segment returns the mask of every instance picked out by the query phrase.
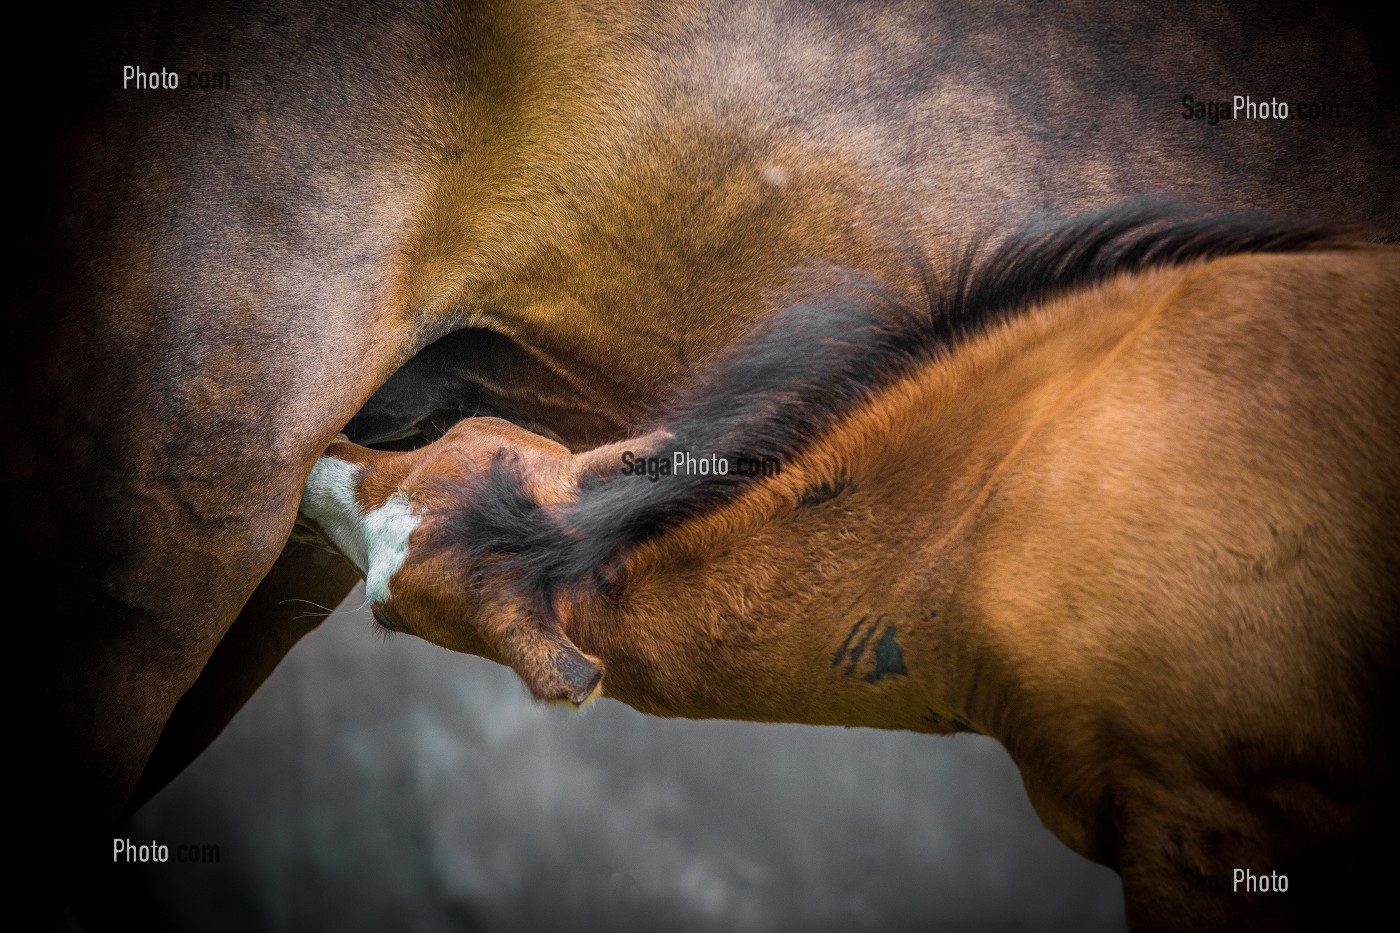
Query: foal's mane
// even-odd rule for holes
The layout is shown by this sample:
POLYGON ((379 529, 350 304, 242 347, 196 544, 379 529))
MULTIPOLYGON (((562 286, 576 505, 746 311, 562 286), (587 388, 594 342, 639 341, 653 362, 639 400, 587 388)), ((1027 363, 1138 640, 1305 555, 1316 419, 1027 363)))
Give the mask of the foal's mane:
MULTIPOLYGON (((774 458, 786 465, 842 417, 918 367, 951 352, 968 337, 1048 299, 1127 273, 1238 254, 1309 250, 1366 239, 1354 230, 1241 213, 1209 215, 1155 201, 1136 200, 1063 221, 1034 220, 997 246, 977 240, 941 280, 922 263, 918 270, 923 289, 911 300, 851 274, 844 287, 817 299, 798 302, 762 321, 714 363, 650 426, 673 435, 667 450, 636 453, 665 456, 674 450, 730 458, 774 458)), ((761 478, 736 475, 674 475, 651 483, 633 476, 587 474, 575 500, 561 510, 546 511, 529 498, 515 463, 501 455, 485 477, 460 490, 461 508, 444 517, 430 546, 465 552, 472 566, 498 568, 519 577, 524 595, 539 611, 548 612, 560 588, 602 585, 629 553, 668 530, 736 499, 761 478)))

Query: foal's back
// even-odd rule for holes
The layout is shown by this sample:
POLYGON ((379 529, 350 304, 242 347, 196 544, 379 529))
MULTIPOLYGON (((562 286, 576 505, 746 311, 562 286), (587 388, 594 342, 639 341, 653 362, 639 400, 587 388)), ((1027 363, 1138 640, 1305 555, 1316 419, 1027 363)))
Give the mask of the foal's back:
POLYGON ((1103 819, 1112 826, 1129 904, 1156 906, 1131 918, 1135 928, 1209 928, 1240 914, 1317 923, 1354 908, 1359 876, 1380 877, 1394 861, 1384 848, 1396 826, 1389 792, 1396 776, 1394 710, 1400 580, 1400 248, 1362 246, 1311 253, 1239 256, 1206 264, 1147 298, 1141 322, 1045 429, 1030 439, 973 533, 982 566, 966 598, 1008 635, 1004 649, 1038 691, 1032 702, 1058 727, 1024 741, 1043 746, 1017 760, 1054 762, 1044 773, 1026 770, 1027 786, 1048 824, 1056 825, 1056 801, 1076 796, 1064 775, 1100 772, 1107 782, 1103 819), (1290 875, 1291 896, 1234 891, 1235 869, 1290 875))

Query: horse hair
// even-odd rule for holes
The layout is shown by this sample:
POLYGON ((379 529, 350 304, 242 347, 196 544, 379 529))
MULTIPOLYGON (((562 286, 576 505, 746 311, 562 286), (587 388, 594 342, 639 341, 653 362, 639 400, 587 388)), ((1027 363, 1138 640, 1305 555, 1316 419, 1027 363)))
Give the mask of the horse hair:
MULTIPOLYGON (((1048 299, 1128 273, 1239 254, 1302 251, 1370 239, 1353 228, 1278 219, 1255 213, 1212 215, 1158 201, 1137 199, 1067 220, 1034 219, 998 246, 976 240, 941 282, 923 262, 918 267, 922 292, 910 301, 852 273, 837 292, 794 304, 762 321, 710 366, 651 426, 673 435, 669 449, 726 457, 793 459, 835 422, 910 372, 950 352, 970 336, 1048 299)), ((661 482, 638 482, 636 477, 590 473, 582 478, 576 500, 549 512, 527 494, 517 466, 502 452, 484 477, 475 479, 454 498, 462 505, 443 517, 429 545, 461 552, 475 568, 503 570, 520 580, 521 594, 536 611, 548 615, 561 588, 602 587, 629 553, 668 530, 736 499, 760 478, 736 475, 674 475, 661 482)))

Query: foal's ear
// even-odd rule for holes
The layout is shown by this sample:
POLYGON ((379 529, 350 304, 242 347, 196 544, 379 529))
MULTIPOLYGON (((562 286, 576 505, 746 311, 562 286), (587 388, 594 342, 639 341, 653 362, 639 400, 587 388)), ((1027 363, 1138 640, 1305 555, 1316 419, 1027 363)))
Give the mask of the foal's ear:
POLYGON ((548 676, 533 682, 527 681, 533 693, 539 698, 556 702, 564 701, 579 709, 593 700, 601 691, 603 668, 600 660, 585 654, 566 637, 561 634, 554 641, 548 663, 548 676))
POLYGON ((504 632, 500 633, 503 658, 521 677, 537 699, 549 702, 566 702, 576 708, 584 706, 599 694, 604 671, 601 660, 584 653, 564 634, 561 626, 549 623, 539 624, 531 612, 518 610, 504 632))

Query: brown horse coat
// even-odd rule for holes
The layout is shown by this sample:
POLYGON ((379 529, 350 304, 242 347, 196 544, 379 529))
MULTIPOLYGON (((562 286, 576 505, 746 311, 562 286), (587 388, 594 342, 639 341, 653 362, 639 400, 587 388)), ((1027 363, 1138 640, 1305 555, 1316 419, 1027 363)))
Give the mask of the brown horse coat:
POLYGON ((6 527, 21 552, 10 570, 47 601, 43 622, 25 626, 20 651, 38 697, 22 794, 53 824, 34 863, 49 880, 209 741, 290 643, 283 625, 303 609, 278 602, 287 580, 313 574, 298 594, 329 605, 346 584, 285 541, 315 456, 366 404, 365 435, 399 436, 433 414, 500 414, 581 447, 617 436, 824 263, 852 267, 898 285, 901 248, 938 257, 949 234, 1008 229, 1041 205, 1068 212, 1151 191, 1221 206, 1266 206, 1396 225, 1392 80, 1379 29, 1316 5, 1066 6, 1049 16, 1041 5, 674 2, 635 8, 610 3, 411 0, 338 5, 275 0, 258 4, 129 4, 86 11, 60 6, 19 37, 46 77, 20 100, 4 328, 13 390, 0 394, 4 424, 15 426, 2 468, 6 527), (1183 95, 1214 99, 1240 92, 1340 103, 1338 121, 1211 124, 1182 117, 1183 95), (126 66, 228 74, 228 88, 142 91, 122 86, 126 66), (390 375, 443 335, 458 341, 452 364, 414 366, 382 396, 390 375))
POLYGON ((333 443, 313 473, 302 512, 344 551, 365 554, 376 618, 395 629, 512 664, 538 697, 582 704, 601 691, 649 713, 991 734, 1012 753, 1042 820, 1070 847, 1121 872, 1135 929, 1302 929, 1364 916, 1383 898, 1397 819, 1391 793, 1400 765, 1391 717, 1400 669, 1400 382, 1400 249, 1259 234, 1239 248, 1310 251, 1228 255, 1244 234, 1228 225, 1139 230, 1132 212, 1106 215, 998 252, 962 286, 965 297, 885 320, 855 305, 815 315, 793 308, 736 349, 654 433, 580 454, 495 419, 465 420, 429 448, 396 455, 333 443), (697 457, 781 457, 774 476, 635 475, 639 457, 670 464, 676 449, 697 457), (1285 878, 1286 891, 1217 890, 1240 873, 1285 878))

